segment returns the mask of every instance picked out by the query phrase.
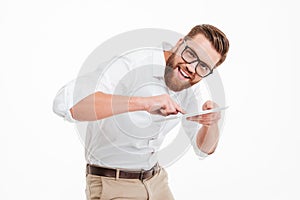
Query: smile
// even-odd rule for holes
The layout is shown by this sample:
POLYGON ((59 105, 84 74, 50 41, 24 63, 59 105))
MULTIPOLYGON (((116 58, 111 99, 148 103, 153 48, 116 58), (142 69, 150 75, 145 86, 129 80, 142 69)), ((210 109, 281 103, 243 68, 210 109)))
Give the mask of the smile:
POLYGON ((187 79, 192 79, 179 67, 178 66, 178 70, 183 77, 187 79))

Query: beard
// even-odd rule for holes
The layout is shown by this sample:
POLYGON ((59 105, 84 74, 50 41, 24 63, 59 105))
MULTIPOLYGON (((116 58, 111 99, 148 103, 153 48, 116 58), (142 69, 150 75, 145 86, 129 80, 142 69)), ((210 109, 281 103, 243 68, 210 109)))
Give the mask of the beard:
POLYGON ((176 65, 175 60, 175 58, 176 52, 174 53, 172 53, 166 62, 166 66, 164 76, 165 82, 169 89, 176 92, 181 91, 184 89, 191 87, 191 84, 188 82, 183 82, 178 79, 177 74, 178 72, 178 68, 180 68, 180 64, 178 62, 176 65))

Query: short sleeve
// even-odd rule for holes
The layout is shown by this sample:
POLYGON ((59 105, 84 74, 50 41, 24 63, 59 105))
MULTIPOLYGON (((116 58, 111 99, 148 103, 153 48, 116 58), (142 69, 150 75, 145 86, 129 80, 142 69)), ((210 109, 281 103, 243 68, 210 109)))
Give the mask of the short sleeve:
POLYGON ((110 62, 100 64, 98 68, 94 71, 85 74, 78 77, 67 84, 60 89, 55 97, 53 104, 53 110, 57 115, 62 117, 66 120, 70 122, 77 122, 73 118, 69 110, 80 101, 86 97, 97 92, 101 92, 109 94, 113 94, 115 88, 119 80, 127 73, 129 69, 127 60, 121 57, 117 59, 114 59, 110 62))
POLYGON ((53 102, 53 112, 59 116, 70 122, 76 122, 76 120, 74 120, 71 114, 70 109, 73 105, 73 93, 74 83, 75 81, 73 80, 61 88, 56 95, 53 102))

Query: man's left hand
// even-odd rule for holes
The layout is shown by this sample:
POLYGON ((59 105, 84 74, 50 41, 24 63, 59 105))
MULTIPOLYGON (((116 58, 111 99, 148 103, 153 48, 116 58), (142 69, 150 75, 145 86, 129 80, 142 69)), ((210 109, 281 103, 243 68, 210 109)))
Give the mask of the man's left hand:
MULTIPOLYGON (((199 123, 203 125, 208 127, 214 124, 216 124, 221 117, 221 115, 220 110, 219 112, 215 112, 201 115, 190 117, 187 118, 187 120, 194 121, 199 123)), ((202 110, 207 110, 219 107, 216 103, 210 100, 207 100, 202 106, 202 110)))

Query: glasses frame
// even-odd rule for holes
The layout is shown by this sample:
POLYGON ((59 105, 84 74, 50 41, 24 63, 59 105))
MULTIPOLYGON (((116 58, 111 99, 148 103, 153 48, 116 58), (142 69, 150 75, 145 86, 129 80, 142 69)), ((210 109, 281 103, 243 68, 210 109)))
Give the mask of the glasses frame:
POLYGON ((211 68, 204 62, 201 60, 199 58, 195 51, 190 47, 187 45, 186 40, 184 37, 183 41, 183 45, 184 43, 185 47, 182 51, 181 53, 181 57, 185 63, 189 64, 193 64, 193 63, 197 62, 196 67, 195 65, 195 70, 196 74, 202 78, 204 78, 212 74, 215 67, 211 68), (188 49, 196 56, 196 60, 190 62, 186 61, 186 58, 185 60, 183 56, 184 52, 188 49), (198 73, 197 71, 197 67, 201 65, 201 64, 208 68, 210 71, 207 75, 203 76, 198 73))

